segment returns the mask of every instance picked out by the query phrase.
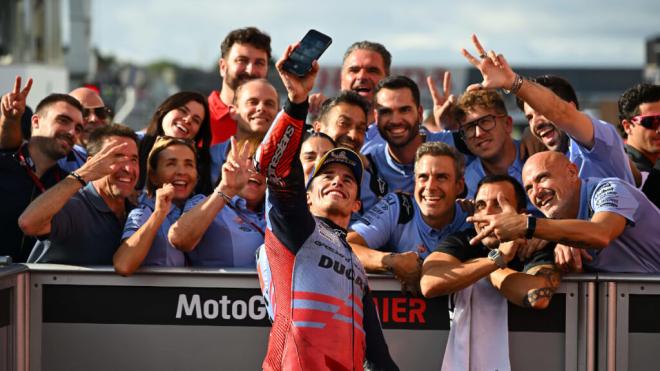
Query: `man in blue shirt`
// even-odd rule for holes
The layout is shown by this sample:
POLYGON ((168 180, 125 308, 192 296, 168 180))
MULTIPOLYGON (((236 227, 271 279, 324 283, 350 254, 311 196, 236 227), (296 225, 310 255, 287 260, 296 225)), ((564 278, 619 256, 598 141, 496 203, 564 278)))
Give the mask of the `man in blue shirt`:
MULTIPOLYGON (((473 85, 469 88, 502 89, 515 95, 524 102, 524 112, 530 124, 531 131, 551 150, 564 151, 566 146, 562 144, 562 131, 568 135, 568 158, 577 165, 581 177, 618 177, 631 184, 636 184, 630 164, 624 150, 622 140, 613 126, 583 113, 578 110, 577 103, 569 93, 566 98, 559 96, 543 84, 525 79, 513 71, 501 54, 497 55, 492 51, 488 55, 477 38, 473 36, 473 44, 480 55, 478 60, 463 48, 463 53, 467 60, 480 71, 484 79, 482 83, 473 85)), ((559 85, 558 80, 538 79, 549 85, 554 84, 559 85)))
POLYGON ((383 79, 376 87, 375 102, 375 117, 379 133, 386 142, 371 146, 363 151, 378 173, 387 183, 390 192, 397 191, 412 192, 414 187, 414 160, 416 151, 422 143, 427 142, 439 141, 454 146, 458 146, 460 151, 464 153, 468 152, 457 133, 447 132, 432 133, 425 135, 420 132, 420 128, 423 116, 423 107, 421 106, 419 89, 415 82, 404 76, 394 76, 383 79))
POLYGON ((474 197, 477 185, 482 178, 487 175, 502 175, 507 174, 521 181, 522 162, 519 155, 519 143, 511 138, 513 124, 512 119, 508 114, 504 102, 499 94, 493 90, 478 89, 469 91, 460 97, 455 112, 455 118, 460 124, 460 133, 468 148, 477 158, 465 168, 465 179, 468 199, 474 197))
POLYGON ((455 200, 464 190, 463 172, 464 166, 464 157, 455 148, 440 142, 423 143, 417 151, 415 163, 414 190, 414 198, 404 193, 390 193, 365 214, 360 220, 351 226, 352 230, 347 238, 367 271, 376 272, 390 271, 407 287, 413 291, 417 291, 421 270, 421 258, 425 258, 438 244, 444 238, 451 233, 470 228, 466 221, 467 214, 455 200))
MULTIPOLYGON (((587 267, 596 271, 653 273, 660 272, 660 235, 657 228, 660 212, 637 188, 618 178, 591 178, 581 179, 578 175, 578 168, 559 152, 541 152, 529 158, 523 169, 524 186, 528 196, 534 204, 549 219, 538 219, 509 211, 498 215, 476 216, 469 218, 469 222, 489 224, 472 240, 474 244, 493 232, 502 241, 531 236, 547 240, 556 241, 570 248, 586 249, 589 254, 587 267)), ((561 247, 557 254, 559 264, 571 263, 570 258, 575 255, 566 251, 566 247, 561 247)))
POLYGON ((36 236, 40 239, 28 259, 32 263, 49 263, 87 265, 111 265, 114 252, 118 247, 127 212, 126 200, 133 192, 139 173, 136 135, 130 128, 117 124, 100 127, 91 134, 88 144, 89 157, 86 163, 76 172, 72 172, 57 184, 42 194, 28 206, 18 220, 19 225, 26 235, 36 236))

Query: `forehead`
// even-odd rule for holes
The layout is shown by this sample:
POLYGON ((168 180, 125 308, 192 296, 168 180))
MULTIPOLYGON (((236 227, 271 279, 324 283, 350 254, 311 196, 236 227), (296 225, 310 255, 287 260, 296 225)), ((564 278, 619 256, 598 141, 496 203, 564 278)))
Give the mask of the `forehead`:
MULTIPOLYGON (((363 110, 359 107, 355 105, 346 103, 339 103, 330 110, 329 115, 335 117, 343 116, 347 116, 356 121, 366 121, 366 116, 363 110)), ((329 122, 329 124, 333 124, 335 122, 329 122)))
POLYGON ((193 100, 190 100, 184 104, 185 107, 192 111, 198 111, 202 113, 203 115, 204 107, 201 103, 193 100))
POLYGON ((515 191, 513 187, 509 182, 503 181, 499 182, 483 184, 479 189, 475 196, 475 200, 496 200, 498 193, 502 193, 505 198, 510 201, 515 200, 515 191))
POLYGON ((415 106, 415 101, 413 97, 412 93, 409 88, 394 89, 390 89, 384 88, 379 91, 376 96, 376 102, 380 105, 386 107, 390 107, 411 105, 415 106))
POLYGON ((344 165, 340 163, 332 163, 330 164, 325 166, 319 173, 320 174, 324 174, 328 173, 335 174, 343 176, 350 176, 351 178, 355 178, 353 173, 348 166, 344 165))
POLYGON ((422 156, 415 164, 415 172, 418 173, 426 172, 439 173, 446 173, 456 175, 455 172, 454 162, 452 158, 448 156, 442 155, 432 155, 428 154, 422 156))
POLYGON ((344 68, 353 67, 376 67, 385 72, 384 62, 382 56, 378 53, 374 51, 363 49, 355 49, 345 60, 343 66, 344 68))
POLYGON ((278 97, 277 93, 274 87, 270 84, 262 80, 250 80, 242 85, 239 90, 238 94, 240 99, 247 99, 256 97, 264 100, 268 99, 277 101, 278 97))
POLYGON ((69 116, 76 121, 82 121, 82 114, 80 110, 68 103, 63 101, 53 103, 46 108, 46 113, 48 116, 55 117, 62 114, 69 116))
POLYGON ((498 114, 494 108, 488 108, 478 105, 477 106, 471 107, 470 110, 466 111, 465 120, 464 118, 463 124, 468 123, 474 120, 478 119, 487 115, 496 115, 498 114))
POLYGON ((309 139, 304 142, 302 148, 302 152, 308 152, 315 151, 319 152, 324 151, 326 152, 335 147, 333 145, 328 139, 318 136, 309 139))
POLYGON ((104 102, 102 100, 99 95, 92 91, 76 94, 70 94, 79 101, 84 108, 93 108, 100 107, 104 106, 104 102))
POLYGON ((228 54, 230 58, 234 58, 240 56, 245 56, 253 58, 267 59, 267 52, 263 50, 257 48, 250 44, 238 43, 234 43, 230 49, 228 54))
POLYGON ((125 143, 129 144, 123 148, 120 153, 127 156, 137 156, 138 152, 136 142, 132 139, 126 137, 114 136, 104 138, 103 145, 102 149, 107 147, 112 141, 116 141, 116 145, 125 143))
POLYGON ((639 106, 639 110, 641 115, 658 114, 660 114, 660 99, 659 101, 640 104, 639 106))
POLYGON ((170 158, 174 157, 174 158, 182 160, 195 159, 195 155, 191 149, 185 145, 181 144, 174 144, 169 146, 162 150, 159 159, 170 158))

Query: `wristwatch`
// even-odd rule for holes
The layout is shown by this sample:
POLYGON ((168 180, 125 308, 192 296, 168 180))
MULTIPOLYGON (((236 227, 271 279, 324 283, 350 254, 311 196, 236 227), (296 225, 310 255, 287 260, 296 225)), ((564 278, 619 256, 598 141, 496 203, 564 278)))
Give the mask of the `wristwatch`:
POLYGON ((488 259, 492 260, 500 269, 504 268, 508 265, 507 264, 504 259, 504 257, 499 249, 493 249, 495 250, 491 250, 488 254, 488 259))

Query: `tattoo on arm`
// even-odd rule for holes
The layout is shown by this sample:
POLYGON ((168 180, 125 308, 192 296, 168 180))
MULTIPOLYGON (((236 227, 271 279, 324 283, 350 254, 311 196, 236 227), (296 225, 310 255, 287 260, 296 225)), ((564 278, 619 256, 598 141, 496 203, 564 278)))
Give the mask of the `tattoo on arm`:
POLYGON ((527 294, 523 299, 523 306, 529 308, 534 306, 539 300, 546 300, 550 301, 551 297, 560 285, 561 275, 560 271, 554 268, 540 268, 534 275, 542 278, 545 280, 543 287, 531 290, 527 294))

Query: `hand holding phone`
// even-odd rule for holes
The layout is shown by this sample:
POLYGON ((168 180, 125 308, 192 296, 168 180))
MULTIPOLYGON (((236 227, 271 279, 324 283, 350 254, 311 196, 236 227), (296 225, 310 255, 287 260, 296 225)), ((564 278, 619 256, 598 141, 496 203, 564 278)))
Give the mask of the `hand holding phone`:
POLYGON ((332 39, 328 36, 318 31, 311 29, 303 38, 299 44, 289 56, 283 65, 283 69, 301 78, 311 71, 313 61, 318 59, 330 45, 332 43, 332 39))

